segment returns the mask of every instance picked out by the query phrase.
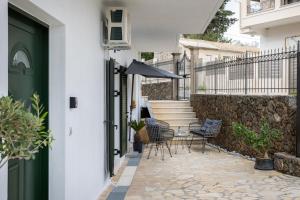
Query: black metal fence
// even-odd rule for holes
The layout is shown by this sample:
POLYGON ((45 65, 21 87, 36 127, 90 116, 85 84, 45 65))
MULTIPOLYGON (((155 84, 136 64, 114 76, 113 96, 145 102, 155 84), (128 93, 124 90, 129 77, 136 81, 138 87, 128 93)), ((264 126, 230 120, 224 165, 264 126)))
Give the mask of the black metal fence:
POLYGON ((142 82, 142 84, 156 84, 170 82, 176 81, 176 85, 170 84, 169 90, 173 90, 173 86, 177 85, 176 86, 177 94, 177 100, 182 100, 191 98, 190 97, 190 89, 191 81, 190 83, 191 67, 191 63, 190 59, 185 55, 187 54, 183 54, 181 58, 174 63, 174 60, 170 60, 155 62, 152 61, 154 60, 147 61, 146 64, 148 64, 154 67, 174 73, 184 78, 177 80, 166 79, 160 78, 147 78, 143 77, 142 82))
POLYGON ((295 95, 297 87, 297 54, 299 54, 299 48, 295 47, 291 47, 293 48, 270 50, 257 53, 247 53, 241 56, 230 58, 209 63, 203 66, 199 66, 195 68, 196 78, 195 82, 196 93, 213 94, 240 94, 263 95, 273 94, 284 95, 295 95))
POLYGON ((190 80, 191 74, 191 60, 187 57, 188 56, 184 53, 182 57, 178 62, 177 60, 177 70, 176 74, 181 76, 183 78, 178 80, 177 81, 177 88, 178 100, 183 100, 190 99, 191 90, 191 78, 190 80))

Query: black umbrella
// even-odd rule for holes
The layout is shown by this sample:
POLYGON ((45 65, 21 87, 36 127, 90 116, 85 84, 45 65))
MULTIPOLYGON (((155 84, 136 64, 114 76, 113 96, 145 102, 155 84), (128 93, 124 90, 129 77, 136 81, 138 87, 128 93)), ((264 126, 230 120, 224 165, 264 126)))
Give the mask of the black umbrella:
POLYGON ((178 79, 182 78, 182 77, 170 72, 156 68, 152 66, 145 64, 145 63, 134 60, 133 61, 130 65, 126 71, 126 74, 137 74, 150 78, 165 78, 178 79))
MULTIPOLYGON (((170 72, 156 68, 152 66, 146 64, 142 62, 140 62, 134 59, 132 63, 129 66, 125 73, 128 74, 132 74, 132 82, 131 97, 130 116, 130 122, 132 119, 132 114, 133 106, 132 104, 133 98, 134 82, 135 74, 141 75, 148 78, 163 78, 178 79, 182 78, 182 77, 170 72)), ((131 129, 129 129, 129 141, 131 137, 131 129)))

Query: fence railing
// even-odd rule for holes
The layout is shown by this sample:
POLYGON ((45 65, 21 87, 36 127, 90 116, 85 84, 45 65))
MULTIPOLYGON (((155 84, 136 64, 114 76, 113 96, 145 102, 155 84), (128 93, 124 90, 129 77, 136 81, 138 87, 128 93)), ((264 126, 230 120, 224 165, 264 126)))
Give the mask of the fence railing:
POLYGON ((278 95, 295 95, 297 87, 297 52, 299 55, 299 51, 297 47, 292 48, 260 52, 261 53, 247 53, 241 56, 218 61, 204 66, 199 66, 195 68, 196 78, 195 82, 196 93, 211 94, 240 94, 263 95, 275 94, 278 95))
POLYGON ((281 5, 287 5, 300 2, 300 0, 281 0, 281 5))
MULTIPOLYGON (((174 63, 174 61, 173 60, 161 61, 153 63, 153 60, 147 61, 145 63, 154 67, 174 73, 182 77, 182 79, 176 80, 167 79, 159 78, 147 78, 143 77, 142 82, 142 84, 153 84, 169 82, 176 81, 177 99, 180 100, 185 99, 189 99, 190 97, 190 83, 191 67, 191 63, 190 59, 187 58, 186 54, 183 54, 181 58, 174 63)), ((168 89, 173 90, 174 85, 170 85, 173 87, 168 89)))

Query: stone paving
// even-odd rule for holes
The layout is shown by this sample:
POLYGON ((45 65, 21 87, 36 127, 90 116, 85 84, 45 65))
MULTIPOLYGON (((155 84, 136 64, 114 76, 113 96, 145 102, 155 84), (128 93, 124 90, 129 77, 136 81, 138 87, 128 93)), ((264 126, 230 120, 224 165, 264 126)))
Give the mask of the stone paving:
POLYGON ((215 199, 240 199, 244 200, 257 199, 275 200, 279 199, 296 200, 300 199, 300 178, 282 174, 275 171, 258 171, 253 168, 254 162, 241 157, 222 152, 220 153, 216 150, 208 147, 204 154, 201 153, 201 146, 195 145, 190 154, 186 149, 181 149, 171 159, 165 150, 165 160, 162 162, 160 154, 157 156, 152 155, 148 160, 146 156, 149 148, 145 150, 142 158, 131 185, 128 191, 125 199, 130 200, 155 200, 170 199, 174 200, 179 199, 202 199, 206 200, 215 199))

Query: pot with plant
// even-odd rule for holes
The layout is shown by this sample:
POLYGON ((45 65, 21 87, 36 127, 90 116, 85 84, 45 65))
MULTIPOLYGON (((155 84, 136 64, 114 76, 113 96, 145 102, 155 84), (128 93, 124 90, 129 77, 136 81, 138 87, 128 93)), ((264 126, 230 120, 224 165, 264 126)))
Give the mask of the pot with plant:
POLYGON ((255 169, 264 170, 272 170, 274 169, 274 165, 273 161, 274 160, 269 157, 269 151, 272 147, 275 141, 279 140, 282 136, 279 130, 272 128, 271 127, 269 123, 265 120, 263 120, 260 126, 260 132, 258 133, 252 130, 251 130, 245 126, 243 124, 234 122, 232 125, 234 134, 239 138, 247 145, 251 146, 257 153, 259 156, 256 157, 255 165, 254 167, 255 169))
POLYGON ((134 151, 136 151, 140 153, 142 153, 143 145, 143 143, 140 136, 139 132, 145 125, 144 121, 138 121, 134 120, 129 123, 129 124, 131 128, 135 131, 133 147, 134 151))
POLYGON ((26 108, 25 104, 20 101, 16 101, 12 98, 8 96, 0 98, 0 168, 4 166, 9 160, 17 159, 21 159, 30 160, 35 158, 35 156, 41 149, 46 148, 52 144, 53 138, 49 131, 45 125, 45 121, 47 116, 47 112, 44 112, 44 107, 40 103, 40 97, 35 93, 31 99, 31 109, 26 108))

